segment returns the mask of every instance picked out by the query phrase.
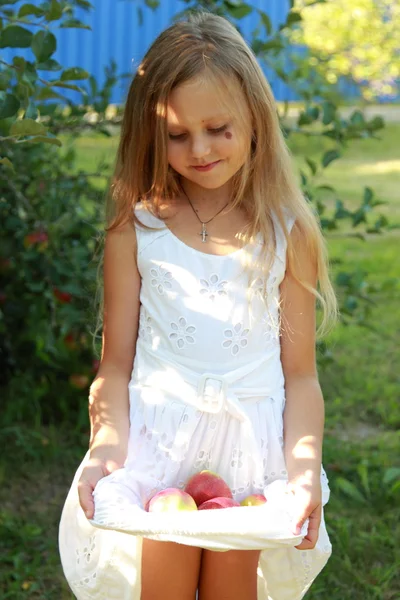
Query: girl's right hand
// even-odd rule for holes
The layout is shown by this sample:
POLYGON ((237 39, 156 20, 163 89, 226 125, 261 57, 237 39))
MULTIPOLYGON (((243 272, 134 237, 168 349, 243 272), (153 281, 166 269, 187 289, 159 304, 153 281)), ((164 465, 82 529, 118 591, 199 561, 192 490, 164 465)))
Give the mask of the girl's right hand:
POLYGON ((90 519, 94 517, 94 507, 93 492, 99 480, 105 477, 123 466, 116 461, 111 459, 104 459, 96 457, 91 457, 83 470, 77 485, 80 504, 87 518, 90 519))

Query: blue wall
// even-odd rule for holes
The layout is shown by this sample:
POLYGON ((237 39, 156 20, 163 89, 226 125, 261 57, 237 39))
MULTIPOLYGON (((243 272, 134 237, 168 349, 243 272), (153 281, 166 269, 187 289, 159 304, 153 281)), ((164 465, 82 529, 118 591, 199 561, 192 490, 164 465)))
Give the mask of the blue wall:
MULTIPOLYGON (((54 58, 59 61, 64 68, 78 66, 85 69, 96 78, 101 86, 104 81, 104 67, 108 65, 112 58, 116 61, 118 74, 129 74, 130 77, 122 80, 115 86, 111 101, 115 103, 124 102, 130 80, 148 47, 159 33, 170 24, 173 16, 188 6, 185 2, 178 0, 161 0, 159 8, 154 11, 135 0, 92 0, 94 10, 88 12, 78 8, 75 15, 91 27, 91 30, 66 28, 62 29, 51 29, 57 38, 58 46, 54 58), (140 20, 138 9, 139 5, 143 13, 140 20)), ((269 16, 274 29, 285 21, 289 3, 288 0, 252 0, 251 6, 264 10, 269 16)), ((297 95, 266 67, 265 71, 277 99, 291 101, 297 99, 297 95)), ((240 30, 248 42, 251 38, 251 34, 259 22, 258 14, 254 12, 247 17, 239 21, 240 30)), ((0 51, 7 62, 16 54, 31 60, 32 55, 29 49, 25 51, 6 48, 0 51)), ((75 102, 79 102, 81 98, 79 93, 58 88, 54 89, 75 102)), ((345 83, 341 90, 348 96, 357 96, 357 88, 345 83)), ((57 72, 40 72, 45 79, 56 79, 57 72)), ((77 81, 78 85, 86 86, 86 82, 77 81)))

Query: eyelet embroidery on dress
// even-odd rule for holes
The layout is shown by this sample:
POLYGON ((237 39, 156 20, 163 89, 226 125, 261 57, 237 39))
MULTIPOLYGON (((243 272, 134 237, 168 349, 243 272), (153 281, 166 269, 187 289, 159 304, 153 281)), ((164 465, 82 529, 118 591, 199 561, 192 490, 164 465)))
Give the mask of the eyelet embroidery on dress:
POLYGON ((95 542, 96 536, 94 535, 90 536, 87 544, 83 549, 83 550, 76 549, 76 557, 77 555, 76 561, 78 565, 81 564, 81 560, 86 564, 90 563, 91 558, 92 554, 96 547, 96 543, 95 542))
POLYGON ((159 294, 162 295, 164 294, 166 290, 172 290, 172 282, 170 281, 172 278, 172 273, 163 268, 161 265, 150 269, 150 273, 152 277, 151 281, 151 285, 156 288, 159 294))
POLYGON ((139 328, 139 337, 147 342, 151 342, 153 335, 152 320, 145 309, 143 308, 141 312, 139 328))
POLYGON ((169 339, 175 341, 178 348, 183 349, 186 344, 194 344, 195 340, 194 335, 196 331, 196 327, 192 325, 187 325, 187 321, 184 317, 180 317, 177 323, 173 322, 172 321, 170 325, 172 330, 169 335, 169 339))
POLYGON ((233 468, 235 467, 242 468, 243 464, 242 458, 243 456, 243 452, 237 448, 232 449, 232 454, 231 467, 233 468))
POLYGON ((243 323, 237 323, 233 329, 226 329, 224 332, 225 341, 222 343, 222 347, 226 349, 230 348, 232 356, 235 356, 239 353, 240 349, 246 347, 248 343, 247 337, 250 329, 243 329, 243 323))
POLYGON ((200 289, 200 295, 207 296, 209 300, 214 301, 218 297, 227 296, 227 292, 225 288, 228 283, 226 280, 221 280, 217 274, 212 274, 208 280, 204 279, 200 279, 200 283, 202 287, 200 289))
POLYGON ((266 339, 266 343, 271 343, 274 345, 279 345, 279 340, 280 334, 279 327, 272 315, 268 311, 264 316, 262 320, 262 325, 264 333, 263 334, 266 339))

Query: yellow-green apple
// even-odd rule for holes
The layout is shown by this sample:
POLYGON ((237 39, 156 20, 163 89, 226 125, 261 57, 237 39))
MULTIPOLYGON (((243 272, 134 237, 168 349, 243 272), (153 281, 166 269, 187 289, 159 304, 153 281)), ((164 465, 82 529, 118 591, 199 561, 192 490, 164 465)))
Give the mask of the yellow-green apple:
POLYGON ((193 510, 197 510, 196 504, 193 498, 187 493, 177 488, 167 488, 155 494, 146 504, 145 509, 149 512, 163 512, 174 511, 193 510))
POLYGON ((259 506, 265 504, 267 501, 266 497, 262 494, 253 494, 248 496, 240 502, 241 507, 242 506, 259 506))
POLYGON ((217 474, 208 470, 204 470, 192 476, 188 481, 184 489, 189 494, 193 497, 197 505, 198 506, 209 500, 218 497, 232 498, 232 493, 226 482, 217 474))
POLYGON ((223 497, 217 497, 206 501, 200 505, 199 504, 198 510, 218 509, 236 507, 240 507, 239 503, 231 498, 223 497))

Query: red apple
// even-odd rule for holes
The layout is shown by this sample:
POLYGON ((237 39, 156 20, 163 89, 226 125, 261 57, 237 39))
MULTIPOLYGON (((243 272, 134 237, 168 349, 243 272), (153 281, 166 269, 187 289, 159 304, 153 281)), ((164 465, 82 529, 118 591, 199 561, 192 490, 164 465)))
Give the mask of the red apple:
POLYGON ((240 502, 241 507, 242 506, 259 506, 265 504, 267 501, 266 497, 262 494, 254 494, 248 496, 240 502))
POLYGON ((204 470, 192 476, 188 481, 185 487, 185 491, 193 497, 197 506, 201 505, 208 500, 218 497, 232 498, 232 493, 229 487, 223 479, 222 477, 208 470, 204 470))
POLYGON ((63 304, 68 303, 70 303, 72 299, 72 295, 70 293, 61 291, 57 288, 54 288, 53 291, 54 296, 63 304))
POLYGON ((45 249, 48 245, 48 234, 43 231, 35 231, 26 235, 24 238, 24 247, 28 248, 36 244, 39 244, 39 249, 45 249))
POLYGON ((73 350, 77 349, 77 343, 75 337, 73 333, 68 333, 64 338, 64 343, 67 348, 71 350, 73 350))
POLYGON ((88 386, 89 382, 89 377, 85 375, 76 374, 72 374, 69 378, 69 381, 72 386, 78 389, 84 389, 88 386))
POLYGON ((224 497, 216 497, 205 502, 201 504, 198 508, 198 510, 218 509, 236 507, 240 507, 240 503, 230 498, 224 497))
POLYGON ((177 488, 166 488, 153 496, 147 503, 145 509, 149 512, 163 512, 189 510, 198 510, 195 502, 191 496, 185 492, 177 488))

